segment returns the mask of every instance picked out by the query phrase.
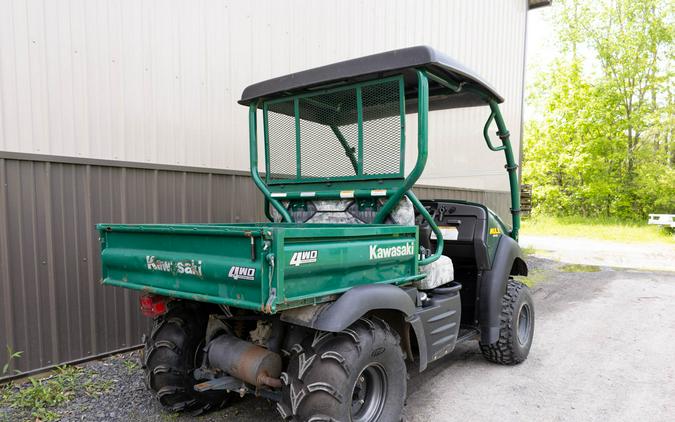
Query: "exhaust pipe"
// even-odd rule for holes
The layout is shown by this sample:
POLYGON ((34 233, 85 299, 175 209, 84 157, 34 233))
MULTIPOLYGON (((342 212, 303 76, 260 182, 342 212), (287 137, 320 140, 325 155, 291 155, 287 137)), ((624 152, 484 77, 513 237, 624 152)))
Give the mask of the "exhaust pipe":
POLYGON ((279 389, 281 385, 280 375, 282 363, 280 355, 228 334, 223 334, 210 341, 207 348, 208 367, 219 369, 232 376, 257 387, 264 385, 279 389))

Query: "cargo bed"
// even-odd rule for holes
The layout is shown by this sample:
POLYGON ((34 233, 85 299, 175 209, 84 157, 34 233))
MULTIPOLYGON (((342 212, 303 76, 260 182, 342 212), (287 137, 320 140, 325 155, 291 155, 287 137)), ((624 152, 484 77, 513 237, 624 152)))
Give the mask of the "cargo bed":
POLYGON ((272 313, 282 310, 331 300, 338 294, 358 285, 375 283, 406 284, 423 277, 418 272, 418 239, 416 226, 383 225, 307 224, 257 223, 251 224, 143 225, 99 224, 102 258, 103 283, 167 296, 226 305, 272 313))

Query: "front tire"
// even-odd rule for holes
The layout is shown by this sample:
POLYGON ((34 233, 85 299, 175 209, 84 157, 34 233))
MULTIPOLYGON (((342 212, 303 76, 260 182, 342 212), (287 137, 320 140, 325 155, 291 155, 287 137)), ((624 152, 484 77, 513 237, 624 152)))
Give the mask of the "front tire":
POLYGON ((400 420, 406 394, 406 368, 397 333, 392 330, 386 322, 378 318, 372 319, 362 318, 350 327, 339 333, 318 332, 293 346, 287 371, 282 374, 282 399, 277 408, 285 420, 318 422, 322 421, 391 422, 400 420))
POLYGON ((528 287, 522 283, 510 278, 502 302, 502 310, 500 318, 500 333, 498 341, 492 344, 480 344, 481 352, 486 359, 492 362, 505 365, 513 365, 523 362, 528 356, 532 343, 534 331, 534 304, 528 287))
POLYGON ((208 315, 200 310, 198 305, 182 301, 169 302, 169 312, 156 318, 151 333, 146 339, 142 359, 142 366, 145 372, 145 384, 167 410, 175 412, 188 411, 197 414, 223 407, 228 398, 226 393, 217 391, 196 392, 193 387, 198 382, 193 376, 193 370, 201 364, 201 351, 205 339, 208 315))

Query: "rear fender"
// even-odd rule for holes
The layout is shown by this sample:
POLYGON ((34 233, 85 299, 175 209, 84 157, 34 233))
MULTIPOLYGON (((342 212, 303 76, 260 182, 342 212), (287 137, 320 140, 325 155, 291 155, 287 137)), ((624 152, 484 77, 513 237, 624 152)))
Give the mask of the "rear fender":
POLYGON ((415 315, 415 300, 418 290, 414 288, 402 288, 387 284, 370 284, 352 288, 341 296, 334 302, 292 309, 281 313, 281 320, 289 323, 322 331, 333 332, 341 332, 369 312, 385 310, 392 310, 400 312, 406 321, 413 328, 419 349, 420 363, 420 372, 426 368, 428 360, 423 326, 419 316, 415 315))

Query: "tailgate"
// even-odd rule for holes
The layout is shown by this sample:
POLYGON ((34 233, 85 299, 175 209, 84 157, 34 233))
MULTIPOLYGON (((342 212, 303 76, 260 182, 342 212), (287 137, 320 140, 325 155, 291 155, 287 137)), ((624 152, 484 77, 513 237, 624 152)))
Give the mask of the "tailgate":
POLYGON ((267 283, 261 281, 267 267, 262 255, 262 230, 258 227, 214 225, 121 225, 99 224, 97 228, 100 234, 103 284, 128 288, 173 297, 228 305, 255 310, 261 309, 268 295, 267 283))

